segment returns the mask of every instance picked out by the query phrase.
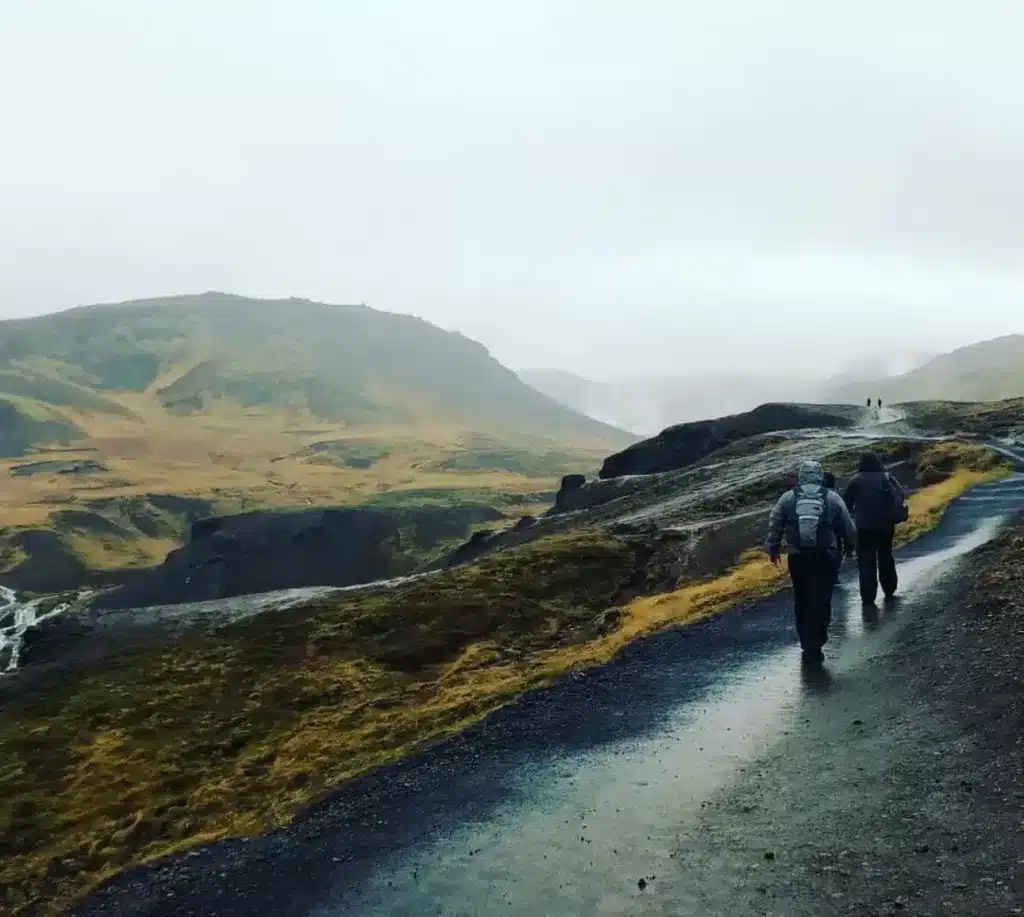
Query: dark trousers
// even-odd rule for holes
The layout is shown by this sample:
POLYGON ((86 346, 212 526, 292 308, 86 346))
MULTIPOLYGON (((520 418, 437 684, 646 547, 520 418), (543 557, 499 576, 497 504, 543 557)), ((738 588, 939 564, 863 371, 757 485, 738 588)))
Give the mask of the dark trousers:
POLYGON ((860 590, 862 601, 869 604, 875 602, 879 584, 887 597, 895 593, 898 585, 898 580, 895 562, 892 551, 894 528, 890 527, 886 530, 880 531, 859 530, 857 534, 857 546, 860 590))
POLYGON ((820 650, 828 640, 828 629, 831 622, 831 608, 832 592, 836 582, 838 567, 836 560, 830 554, 806 553, 789 555, 789 570, 793 586, 796 627, 802 648, 806 651, 820 650))
POLYGON ((835 589, 838 584, 840 574, 841 562, 841 557, 832 560, 833 566, 832 587, 829 591, 827 605, 828 610, 827 615, 829 622, 831 621, 832 607, 832 600, 834 596, 835 589))

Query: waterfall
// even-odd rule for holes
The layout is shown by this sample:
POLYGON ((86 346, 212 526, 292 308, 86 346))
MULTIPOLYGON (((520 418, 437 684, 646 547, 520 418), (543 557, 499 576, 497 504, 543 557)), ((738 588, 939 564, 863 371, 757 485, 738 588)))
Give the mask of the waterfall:
POLYGON ((64 612, 71 606, 70 602, 61 603, 47 612, 39 613, 39 607, 44 599, 37 599, 27 602, 20 602, 14 590, 0 585, 0 677, 17 670, 24 636, 29 629, 48 619, 64 612))

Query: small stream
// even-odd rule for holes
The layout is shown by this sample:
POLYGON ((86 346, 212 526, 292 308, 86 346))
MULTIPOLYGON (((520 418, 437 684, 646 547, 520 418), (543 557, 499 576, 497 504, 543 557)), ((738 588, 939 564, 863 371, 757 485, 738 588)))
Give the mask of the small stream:
POLYGON ((39 607, 45 599, 20 602, 14 590, 0 585, 0 676, 15 671, 18 667, 24 635, 30 629, 43 621, 56 616, 68 610, 71 606, 71 602, 62 603, 43 613, 39 613, 39 607))

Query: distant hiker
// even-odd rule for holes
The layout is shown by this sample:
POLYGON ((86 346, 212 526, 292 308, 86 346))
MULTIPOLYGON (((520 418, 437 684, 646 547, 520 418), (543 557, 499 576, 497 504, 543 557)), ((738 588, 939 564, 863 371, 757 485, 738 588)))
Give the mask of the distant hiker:
POLYGON ((866 400, 866 407, 871 408, 872 404, 872 399, 873 398, 869 397, 866 400))
POLYGON ((881 410, 882 406, 882 399, 878 397, 877 402, 877 406, 878 410, 881 410))
POLYGON ((807 461, 798 466, 797 487, 782 495, 771 511, 766 547, 773 564, 779 564, 782 541, 786 543, 789 570, 793 585, 795 621, 805 663, 817 664, 824 660, 822 648, 827 641, 831 609, 831 594, 835 582, 836 566, 843 554, 853 555, 856 534, 853 522, 841 497, 824 486, 824 472, 819 462, 807 461))
POLYGON ((870 607, 874 604, 879 584, 886 598, 891 598, 897 590, 898 580, 892 549, 895 525, 908 519, 905 491, 896 479, 886 471, 879 456, 871 451, 860 456, 858 470, 845 489, 842 497, 856 522, 860 593, 863 604, 870 607))

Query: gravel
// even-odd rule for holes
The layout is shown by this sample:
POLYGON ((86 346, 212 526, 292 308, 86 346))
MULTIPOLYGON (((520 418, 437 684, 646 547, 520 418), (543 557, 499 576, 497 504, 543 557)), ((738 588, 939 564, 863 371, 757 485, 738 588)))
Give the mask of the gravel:
POLYGON ((841 683, 824 679, 807 685, 816 698, 803 722, 740 783, 717 796, 679 838, 676 879, 664 884, 651 914, 868 915, 940 915, 980 917, 1024 913, 1024 718, 1022 710, 1024 635, 1024 525, 1018 520, 1008 533, 975 552, 907 626, 892 650, 841 683), (758 862, 767 846, 774 852, 770 862, 758 862))

